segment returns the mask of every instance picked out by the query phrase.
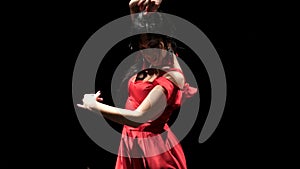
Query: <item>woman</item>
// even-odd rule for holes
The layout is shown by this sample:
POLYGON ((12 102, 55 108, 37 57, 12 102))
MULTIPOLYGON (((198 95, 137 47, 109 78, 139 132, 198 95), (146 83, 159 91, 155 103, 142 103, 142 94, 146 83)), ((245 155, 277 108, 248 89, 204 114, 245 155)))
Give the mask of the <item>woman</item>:
POLYGON ((174 46, 168 37, 158 34, 147 33, 139 35, 137 46, 139 50, 137 58, 137 63, 132 67, 127 75, 128 85, 128 97, 126 102, 125 109, 115 107, 100 103, 104 99, 100 97, 100 90, 95 94, 85 94, 83 100, 83 104, 78 104, 79 107, 93 111, 101 112, 103 116, 113 121, 123 125, 122 136, 120 143, 119 151, 115 167, 116 169, 131 168, 170 168, 183 169, 187 168, 186 161, 182 147, 176 137, 170 129, 167 123, 172 113, 180 107, 184 93, 183 91, 187 91, 190 96, 196 93, 197 89, 189 87, 185 81, 184 76, 174 52, 174 46))

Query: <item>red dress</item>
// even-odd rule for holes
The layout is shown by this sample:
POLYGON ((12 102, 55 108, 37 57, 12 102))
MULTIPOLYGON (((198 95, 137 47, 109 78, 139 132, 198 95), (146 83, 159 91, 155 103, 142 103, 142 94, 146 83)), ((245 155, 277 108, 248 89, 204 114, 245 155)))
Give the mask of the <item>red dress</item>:
POLYGON ((165 89, 165 93, 167 100, 167 106, 161 116, 154 120, 145 123, 136 128, 125 125, 123 127, 119 150, 115 168, 118 169, 141 169, 145 168, 158 169, 183 169, 187 168, 186 161, 182 147, 176 137, 170 129, 167 123, 173 111, 181 105, 182 91, 170 81, 161 75, 152 82, 135 81, 131 78, 128 84, 129 93, 125 108, 131 110, 135 110, 152 89, 157 85, 161 85, 165 89))

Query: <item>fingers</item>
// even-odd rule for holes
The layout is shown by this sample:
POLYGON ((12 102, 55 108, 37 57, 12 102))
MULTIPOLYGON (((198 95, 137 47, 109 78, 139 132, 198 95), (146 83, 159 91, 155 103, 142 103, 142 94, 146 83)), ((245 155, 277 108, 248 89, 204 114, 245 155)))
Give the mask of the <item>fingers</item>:
POLYGON ((78 107, 92 111, 93 111, 92 108, 89 107, 81 104, 77 104, 78 107))
POLYGON ((150 0, 145 0, 145 3, 144 1, 143 6, 147 6, 149 4, 150 0))
POLYGON ((136 5, 137 5, 137 2, 138 4, 140 0, 132 0, 129 2, 129 6, 132 7, 136 5))
POLYGON ((77 106, 81 108, 85 108, 85 106, 81 104, 77 104, 77 106))
POLYGON ((129 3, 130 13, 135 13, 139 12, 139 6, 137 5, 140 0, 131 0, 129 3))
POLYGON ((153 8, 155 4, 155 2, 151 1, 147 6, 145 10, 148 12, 152 12, 153 10, 153 8))
POLYGON ((96 99, 101 95, 101 92, 99 91, 97 91, 94 96, 96 99))
POLYGON ((103 98, 97 98, 96 100, 100 102, 104 101, 103 100, 103 98))
POLYGON ((146 12, 143 14, 146 14, 148 12, 156 12, 158 9, 160 5, 162 0, 132 0, 129 2, 129 6, 131 9, 132 11, 135 7, 137 11, 134 12, 146 12))
POLYGON ((97 93, 96 91, 96 95, 95 93, 94 97, 96 100, 101 102, 102 100, 103 102, 103 98, 100 98, 101 92, 102 91, 98 91, 97 93))
POLYGON ((150 12, 156 12, 159 7, 159 3, 158 5, 155 1, 151 1, 148 6, 147 11, 150 12))
POLYGON ((136 4, 139 6, 147 0, 138 0, 140 1, 136 4))
POLYGON ((150 4, 150 0, 143 0, 139 2, 142 2, 138 4, 140 4, 140 11, 148 12, 149 4, 150 4))
POLYGON ((152 2, 154 2, 156 6, 160 6, 160 5, 162 1, 163 0, 152 0, 152 2))

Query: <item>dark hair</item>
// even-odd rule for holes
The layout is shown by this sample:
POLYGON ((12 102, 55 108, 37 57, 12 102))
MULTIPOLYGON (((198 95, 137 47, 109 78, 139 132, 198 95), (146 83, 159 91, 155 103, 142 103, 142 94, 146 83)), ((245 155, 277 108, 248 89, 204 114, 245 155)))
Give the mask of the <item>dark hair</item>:
MULTIPOLYGON (((175 28, 170 19, 166 17, 166 14, 159 12, 150 13, 146 14, 141 13, 133 14, 133 20, 131 28, 131 34, 134 35, 130 37, 130 42, 129 47, 132 52, 135 52, 141 49, 139 47, 140 37, 142 34, 146 34, 148 39, 153 42, 153 46, 150 45, 150 47, 157 48, 155 40, 161 39, 166 47, 170 45, 170 48, 167 48, 169 57, 169 60, 165 61, 168 62, 173 61, 172 57, 173 53, 177 53, 177 46, 172 36, 175 30, 175 28)), ((144 62, 143 61, 143 57, 140 56, 136 56, 135 63, 129 69, 127 73, 123 79, 121 83, 122 86, 135 74, 142 70, 144 62)))

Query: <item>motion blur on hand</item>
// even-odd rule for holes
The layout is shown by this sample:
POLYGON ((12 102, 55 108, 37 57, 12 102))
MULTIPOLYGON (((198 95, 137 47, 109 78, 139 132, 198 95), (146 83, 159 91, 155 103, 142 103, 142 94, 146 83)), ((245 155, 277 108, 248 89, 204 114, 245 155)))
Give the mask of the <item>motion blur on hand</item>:
POLYGON ((160 6, 160 5, 162 1, 163 0, 130 0, 129 4, 130 12, 133 13, 144 12, 146 14, 148 12, 156 12, 160 6))

